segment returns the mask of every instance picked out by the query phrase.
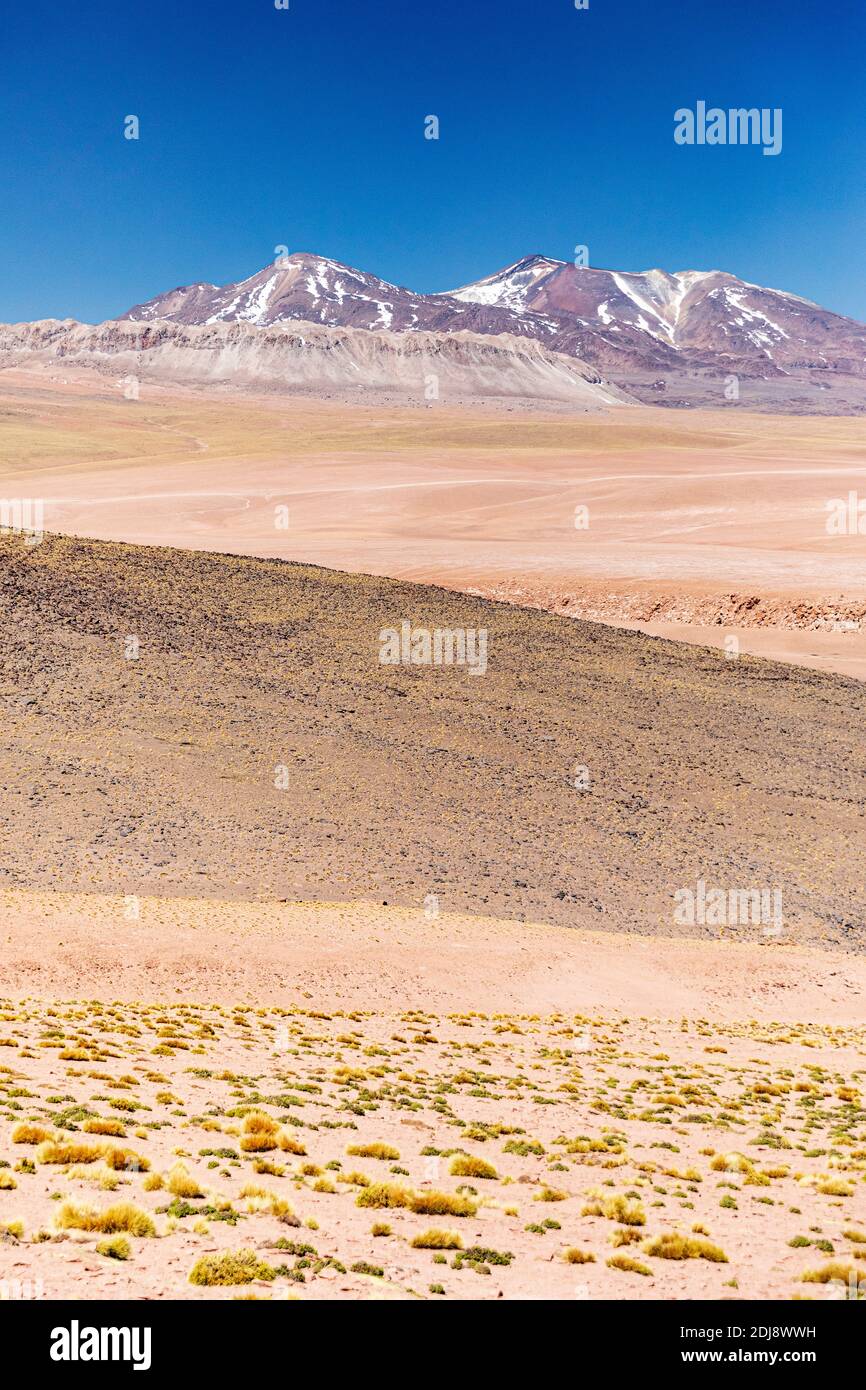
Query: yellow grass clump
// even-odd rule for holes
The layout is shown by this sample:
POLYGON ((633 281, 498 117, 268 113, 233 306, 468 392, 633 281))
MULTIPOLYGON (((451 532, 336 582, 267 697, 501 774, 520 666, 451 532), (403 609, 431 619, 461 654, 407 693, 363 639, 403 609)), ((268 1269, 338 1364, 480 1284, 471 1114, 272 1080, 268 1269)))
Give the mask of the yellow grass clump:
POLYGON ((356 1157, 369 1158, 385 1161, 397 1161, 400 1157, 400 1152, 392 1146, 381 1142, 374 1142, 348 1146, 346 1150, 347 1155, 356 1157))
POLYGON ((85 1133, 120 1138, 126 1137, 125 1125, 119 1120, 108 1118, 104 1119, 94 1118, 86 1121, 83 1127, 85 1133))
POLYGON ((255 1280, 274 1280, 276 1272, 273 1268, 262 1261, 253 1250, 243 1250, 238 1252, 229 1252, 202 1256, 194 1265, 189 1276, 189 1283, 198 1286, 229 1286, 249 1283, 255 1280))
POLYGON ((458 1155, 453 1158, 449 1171, 452 1176, 494 1180, 498 1178, 497 1170, 492 1164, 481 1158, 468 1155, 458 1155))
POLYGON ((99 1242, 96 1247, 97 1253, 107 1257, 119 1260, 127 1260, 131 1253, 131 1246, 125 1235, 119 1234, 99 1242))
POLYGON ((106 1146, 100 1151, 107 1166, 117 1171, 124 1170, 146 1172, 150 1169, 150 1160, 143 1156, 129 1149, 112 1146, 106 1146))
POLYGON ((35 1156, 37 1162, 44 1164, 85 1164, 99 1161, 104 1155, 104 1146, 92 1145, 74 1141, 58 1141, 48 1140, 39 1144, 35 1156))
POLYGON ((847 1284, 853 1280, 858 1280, 860 1276, 855 1266, 842 1264, 841 1262, 829 1262, 818 1269, 805 1271, 801 1277, 802 1282, 826 1284, 837 1280, 847 1284))
POLYGON ((53 1131, 35 1123, 21 1122, 13 1129, 11 1137, 13 1143, 37 1145, 53 1138, 53 1131))
POLYGON ((722 1249, 703 1237, 684 1235, 678 1232, 666 1232, 645 1243, 643 1249, 647 1255, 674 1260, 682 1260, 694 1258, 702 1258, 712 1262, 727 1263, 728 1258, 722 1249))
POLYGON ((241 1136, 239 1148, 246 1153, 259 1153, 273 1151, 277 1146, 275 1136, 271 1133, 255 1133, 241 1136))
POLYGON ((641 1241, 643 1237, 641 1232, 638 1228, 632 1227, 618 1227, 612 1232, 611 1241, 614 1247, 618 1247, 627 1246, 641 1241))
POLYGON ((599 1215, 627 1226, 643 1226, 646 1222, 646 1215, 640 1201, 618 1194, 614 1196, 607 1196, 602 1193, 596 1192, 590 1194, 591 1200, 584 1205, 581 1215, 599 1215))
POLYGON ((59 1229, 76 1229, 88 1232, 98 1232, 103 1234, 126 1233, 141 1237, 155 1236, 156 1232, 154 1221, 148 1213, 128 1202, 118 1203, 100 1212, 90 1208, 77 1206, 71 1201, 64 1201, 54 1216, 54 1224, 59 1229))
POLYGON ((277 1147, 279 1127, 276 1121, 270 1116, 261 1112, 250 1112, 244 1119, 240 1147, 242 1151, 254 1153, 270 1151, 277 1147))
POLYGON ((285 1131, 280 1131, 277 1142, 281 1150, 288 1153, 299 1156, 307 1156, 307 1151, 303 1143, 285 1131))
POLYGON ((816 1191, 821 1194, 842 1197, 851 1197, 854 1193, 854 1185, 842 1179, 828 1177, 819 1181, 816 1185, 816 1191))
POLYGON ((752 1170, 753 1165, 749 1159, 741 1153, 732 1153, 715 1155, 710 1164, 711 1171, 720 1172, 734 1172, 747 1173, 752 1170))
POLYGON ((372 1184, 361 1191, 356 1198, 356 1205, 360 1207, 367 1207, 380 1209, 410 1207, 413 1197, 411 1190, 401 1185, 393 1183, 382 1182, 372 1184))
POLYGON ((563 1253, 563 1258, 567 1263, 576 1265, 590 1263, 594 1263, 596 1258, 594 1254, 576 1247, 567 1247, 563 1253))
POLYGON ((411 1247, 418 1249, 433 1249, 437 1250, 454 1249, 462 1249, 462 1240, 459 1233, 432 1228, 413 1237, 411 1241, 411 1247))
POLYGON ((253 1160, 253 1171, 257 1174, 278 1177, 284 1176, 285 1169, 282 1165, 276 1164, 266 1159, 260 1157, 253 1160))
POLYGON ((246 1200, 246 1210, 251 1213, 266 1211, 288 1224, 299 1224, 294 1217, 294 1213, 290 1203, 278 1195, 259 1185, 248 1183, 242 1187, 239 1195, 241 1200, 246 1200))
POLYGON ((166 1188, 172 1195, 180 1198, 191 1199, 203 1197, 204 1193, 198 1181, 193 1177, 182 1162, 174 1165, 169 1172, 165 1181, 166 1188))
POLYGON ((645 1276, 652 1277, 652 1271, 647 1266, 627 1255, 621 1254, 611 1256, 606 1262, 608 1267, 625 1272, 630 1272, 645 1276))
POLYGON ((432 1215, 449 1215, 459 1217, 475 1216, 478 1204, 468 1197, 433 1191, 413 1194, 408 1205, 415 1214, 432 1215))
POLYGON ((370 1178, 362 1172, 354 1170, 344 1175, 340 1174, 340 1181, 352 1186, 363 1187, 370 1186, 371 1182, 370 1178))

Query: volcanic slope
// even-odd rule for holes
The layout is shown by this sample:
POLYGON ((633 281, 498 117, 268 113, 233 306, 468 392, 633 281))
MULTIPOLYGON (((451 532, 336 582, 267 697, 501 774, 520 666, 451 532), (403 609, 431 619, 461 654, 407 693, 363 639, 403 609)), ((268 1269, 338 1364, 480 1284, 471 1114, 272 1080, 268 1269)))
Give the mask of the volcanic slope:
MULTIPOLYGON (((444 910, 602 929, 717 936, 720 928, 674 922, 674 893, 703 879, 710 888, 779 890, 787 933, 802 941, 858 946, 864 920, 864 686, 852 680, 696 648, 428 587, 271 560, 48 537, 38 546, 5 534, 0 537, 0 593, 2 597, 1 886, 82 892, 378 902, 419 906, 432 894, 444 910), (405 621, 428 628, 488 630, 487 674, 460 667, 379 665, 380 631, 405 621)), ((760 941, 760 925, 735 930, 760 941)))

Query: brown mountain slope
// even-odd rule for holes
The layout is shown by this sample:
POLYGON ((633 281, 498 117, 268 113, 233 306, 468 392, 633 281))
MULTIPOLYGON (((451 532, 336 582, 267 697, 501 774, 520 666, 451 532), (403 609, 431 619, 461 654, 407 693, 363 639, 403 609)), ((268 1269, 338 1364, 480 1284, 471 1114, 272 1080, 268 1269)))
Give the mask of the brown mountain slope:
MULTIPOLYGON (((798 939, 858 944, 864 919, 863 730, 866 690, 857 682, 743 658, 728 663, 718 654, 426 587, 274 561, 48 537, 30 549, 16 536, 1 536, 0 593, 2 604, 2 885, 127 893, 376 900, 419 905, 432 893, 444 909, 626 930, 674 932, 673 894, 703 877, 710 887, 781 889, 787 930, 798 939), (379 632, 405 619, 426 627, 487 628, 489 669, 479 677, 463 668, 380 666, 379 632), (577 764, 588 768, 589 790, 572 785, 577 764), (141 644, 137 661, 123 656, 131 636, 141 644), (285 790, 274 786, 279 766, 287 768, 285 790)), ((737 936, 761 940, 761 927, 740 927, 737 936)))

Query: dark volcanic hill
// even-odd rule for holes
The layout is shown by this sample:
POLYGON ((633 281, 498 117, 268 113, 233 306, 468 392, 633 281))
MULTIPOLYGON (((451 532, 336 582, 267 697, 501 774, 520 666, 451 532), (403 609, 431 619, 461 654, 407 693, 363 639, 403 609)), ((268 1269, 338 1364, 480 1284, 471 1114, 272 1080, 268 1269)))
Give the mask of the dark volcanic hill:
MULTIPOLYGON (((861 749, 866 687, 856 681, 686 646, 432 588, 275 561, 48 537, 38 546, 6 534, 0 537, 2 779, 0 884, 11 887, 248 898, 371 900, 420 905, 433 892, 448 910, 628 931, 676 933, 673 894, 704 879, 709 887, 780 890, 786 928, 796 939, 858 944, 866 907, 866 780, 861 749), (471 676, 464 666, 379 665, 380 632, 405 620, 422 627, 487 629, 487 674, 471 676)), ((762 939, 760 927, 739 927, 740 939, 762 939)))

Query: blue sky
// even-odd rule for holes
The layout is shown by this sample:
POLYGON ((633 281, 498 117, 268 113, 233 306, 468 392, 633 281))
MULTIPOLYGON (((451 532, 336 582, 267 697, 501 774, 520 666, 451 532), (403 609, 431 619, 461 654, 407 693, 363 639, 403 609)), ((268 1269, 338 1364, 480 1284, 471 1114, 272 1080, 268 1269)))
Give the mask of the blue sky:
POLYGON ((575 11, 573 0, 296 0, 283 12, 269 0, 153 0, 138 4, 29 0, 5 7, 0 52, 0 321, 53 316, 100 320, 179 283, 241 279, 273 258, 275 245, 318 252, 422 291, 450 289, 535 251, 566 259, 586 243, 592 264, 620 269, 729 269, 746 279, 794 291, 866 321, 866 102, 863 77, 866 19, 856 0, 682 0, 591 0, 588 11, 575 11), (754 147, 682 147, 673 142, 673 112, 702 98, 711 105, 783 108, 783 151, 773 159, 754 147), (440 140, 423 139, 424 116, 440 117, 440 140), (140 140, 123 139, 123 119, 139 116, 140 140))

